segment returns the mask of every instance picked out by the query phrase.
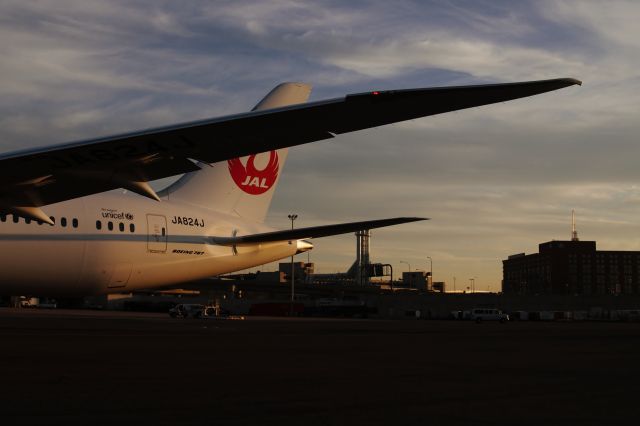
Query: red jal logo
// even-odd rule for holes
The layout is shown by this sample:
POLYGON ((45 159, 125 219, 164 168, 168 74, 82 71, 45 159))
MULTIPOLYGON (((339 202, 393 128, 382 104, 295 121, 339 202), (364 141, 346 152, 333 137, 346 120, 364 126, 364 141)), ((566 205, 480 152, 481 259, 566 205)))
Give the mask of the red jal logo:
POLYGON ((278 156, 276 151, 270 151, 270 155, 268 163, 264 169, 260 170, 256 168, 254 163, 256 156, 255 154, 248 157, 246 165, 243 165, 239 158, 228 160, 228 165, 230 174, 236 184, 246 193, 254 195, 258 195, 266 192, 274 185, 278 177, 279 165, 278 156))

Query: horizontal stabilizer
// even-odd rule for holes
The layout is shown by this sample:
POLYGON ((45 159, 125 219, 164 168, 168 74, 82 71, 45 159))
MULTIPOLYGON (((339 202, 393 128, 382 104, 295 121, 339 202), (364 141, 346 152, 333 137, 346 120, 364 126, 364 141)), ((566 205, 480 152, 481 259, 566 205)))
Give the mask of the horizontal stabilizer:
POLYGON ((428 218, 408 217, 395 218, 347 223, 301 228, 290 230, 278 231, 234 237, 210 237, 214 244, 229 246, 239 246, 260 243, 297 240, 323 237, 384 227, 417 221, 428 220, 428 218))

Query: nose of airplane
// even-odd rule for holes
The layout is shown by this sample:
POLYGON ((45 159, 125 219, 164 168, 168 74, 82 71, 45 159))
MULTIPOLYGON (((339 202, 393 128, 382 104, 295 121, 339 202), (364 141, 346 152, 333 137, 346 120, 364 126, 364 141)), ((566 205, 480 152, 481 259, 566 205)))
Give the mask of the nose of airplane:
POLYGON ((311 242, 304 240, 297 240, 297 250, 296 254, 302 253, 310 250, 313 248, 313 244, 311 242))

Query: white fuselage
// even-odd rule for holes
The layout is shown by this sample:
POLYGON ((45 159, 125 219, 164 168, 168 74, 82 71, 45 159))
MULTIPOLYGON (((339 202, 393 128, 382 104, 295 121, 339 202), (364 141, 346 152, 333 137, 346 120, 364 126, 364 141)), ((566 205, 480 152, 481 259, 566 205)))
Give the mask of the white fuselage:
POLYGON ((296 242, 280 242, 233 247, 216 245, 210 237, 227 237, 273 231, 263 224, 248 222, 239 217, 169 200, 158 202, 129 193, 111 192, 76 199, 46 206, 46 213, 55 219, 55 225, 42 224, 19 217, 16 224, 13 215, 0 216, 0 294, 83 295, 118 292, 157 287, 223 274, 267 263, 293 255, 297 250, 296 242))

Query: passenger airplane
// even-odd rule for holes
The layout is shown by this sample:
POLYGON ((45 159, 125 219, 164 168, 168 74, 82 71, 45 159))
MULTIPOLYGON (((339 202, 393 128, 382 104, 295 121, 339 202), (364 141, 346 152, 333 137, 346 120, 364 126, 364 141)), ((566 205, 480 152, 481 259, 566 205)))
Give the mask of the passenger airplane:
POLYGON ((265 225, 264 220, 287 156, 287 147, 333 138, 340 134, 420 117, 530 96, 581 83, 571 78, 516 83, 369 92, 305 104, 312 88, 303 83, 285 83, 275 87, 251 112, 116 136, 0 155, 0 295, 89 295, 158 287, 236 271, 285 258, 313 248, 308 239, 423 220, 419 218, 397 218, 277 231, 265 225), (147 182, 180 174, 184 176, 157 194, 147 182))

